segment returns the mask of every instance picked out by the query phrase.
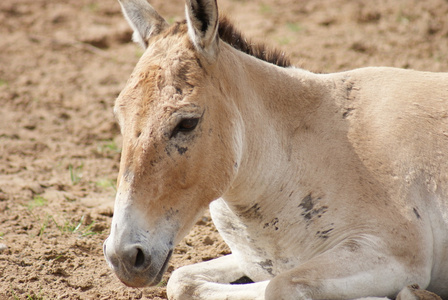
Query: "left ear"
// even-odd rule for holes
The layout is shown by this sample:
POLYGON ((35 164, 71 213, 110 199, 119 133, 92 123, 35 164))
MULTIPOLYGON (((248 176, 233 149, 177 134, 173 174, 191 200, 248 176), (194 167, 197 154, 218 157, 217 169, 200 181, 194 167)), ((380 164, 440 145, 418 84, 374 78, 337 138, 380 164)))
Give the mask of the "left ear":
POLYGON ((189 36, 195 47, 206 59, 209 63, 213 63, 216 59, 218 54, 218 45, 219 41, 218 32, 218 9, 216 0, 186 0, 186 13, 189 36))
POLYGON ((145 49, 147 48, 151 37, 155 36, 159 34, 168 27, 168 24, 146 0, 118 0, 122 8, 123 14, 134 31, 133 40, 141 45, 145 49))

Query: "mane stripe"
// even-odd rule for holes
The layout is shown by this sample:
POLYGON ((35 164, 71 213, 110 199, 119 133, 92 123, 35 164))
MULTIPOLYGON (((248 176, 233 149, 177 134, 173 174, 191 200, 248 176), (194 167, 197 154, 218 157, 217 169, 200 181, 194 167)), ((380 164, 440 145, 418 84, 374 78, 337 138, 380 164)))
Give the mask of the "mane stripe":
POLYGON ((275 49, 272 50, 267 48, 265 44, 254 44, 249 41, 242 36, 241 32, 239 32, 229 20, 226 16, 221 16, 219 22, 218 34, 222 40, 230 45, 234 48, 264 61, 274 64, 281 67, 291 67, 292 65, 288 57, 286 57, 285 53, 275 49))
MULTIPOLYGON (((277 49, 269 49, 265 44, 259 43, 253 43, 242 35, 229 20, 226 16, 221 16, 219 20, 218 33, 221 40, 227 43, 234 48, 247 54, 267 62, 284 68, 291 67, 292 65, 289 58, 282 52, 277 49)), ((165 32, 164 36, 182 33, 182 34, 186 33, 186 20, 179 22, 172 26, 165 32)))

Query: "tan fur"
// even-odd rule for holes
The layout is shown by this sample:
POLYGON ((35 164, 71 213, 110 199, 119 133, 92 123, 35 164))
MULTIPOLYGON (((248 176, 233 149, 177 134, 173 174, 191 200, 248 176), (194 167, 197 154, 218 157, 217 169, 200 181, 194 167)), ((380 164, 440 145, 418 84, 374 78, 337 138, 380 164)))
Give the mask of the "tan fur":
MULTIPOLYGON (((206 33, 208 46, 201 45, 199 35, 193 39, 185 24, 179 23, 153 39, 117 100, 115 109, 122 131, 124 141, 112 232, 105 245, 106 258, 121 280, 131 286, 156 284, 164 270, 170 251, 188 231, 208 204, 217 228, 232 250, 230 257, 178 269, 168 283, 169 299, 345 299, 370 296, 395 297, 403 287, 413 283, 448 298, 448 75, 387 68, 365 68, 336 74, 318 75, 299 69, 278 67, 238 51, 222 41, 217 41, 218 53, 206 33), (180 120, 198 117, 199 123, 193 131, 172 135, 180 120), (249 276, 255 283, 242 286, 227 285, 243 276, 249 276)), ((202 16, 190 11, 186 18, 202 16)), ((200 24, 200 18, 187 24, 200 24)), ((214 13, 209 22, 217 22, 214 13)))

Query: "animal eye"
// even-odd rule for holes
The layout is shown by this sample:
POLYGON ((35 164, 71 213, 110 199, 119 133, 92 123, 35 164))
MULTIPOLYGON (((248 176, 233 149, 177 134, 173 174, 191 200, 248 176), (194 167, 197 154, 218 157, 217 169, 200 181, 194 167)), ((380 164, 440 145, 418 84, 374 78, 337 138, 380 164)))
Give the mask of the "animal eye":
POLYGON ((196 127, 199 121, 199 118, 190 118, 186 119, 182 119, 175 128, 171 136, 171 137, 175 136, 178 132, 188 132, 193 131, 196 127))
POLYGON ((179 123, 177 127, 179 131, 191 131, 195 129, 198 123, 199 119, 197 118, 194 118, 190 119, 184 119, 179 123))

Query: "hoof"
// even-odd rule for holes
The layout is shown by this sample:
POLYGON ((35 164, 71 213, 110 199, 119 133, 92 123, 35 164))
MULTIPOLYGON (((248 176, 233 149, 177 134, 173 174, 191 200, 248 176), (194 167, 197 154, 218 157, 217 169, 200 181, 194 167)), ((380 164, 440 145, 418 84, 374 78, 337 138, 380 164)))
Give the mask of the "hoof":
POLYGON ((398 295, 397 294, 396 300, 442 300, 442 298, 435 294, 429 291, 425 290, 421 290, 417 284, 413 284, 406 287, 402 289, 398 295))

